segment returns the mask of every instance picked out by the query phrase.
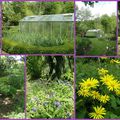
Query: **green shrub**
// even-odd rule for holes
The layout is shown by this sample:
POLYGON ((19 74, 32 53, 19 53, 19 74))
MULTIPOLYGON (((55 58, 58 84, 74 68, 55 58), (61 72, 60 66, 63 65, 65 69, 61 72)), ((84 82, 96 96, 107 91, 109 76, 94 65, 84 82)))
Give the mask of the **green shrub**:
POLYGON ((109 33, 111 34, 106 34, 105 37, 105 39, 115 41, 116 39, 116 34, 115 34, 109 33))
POLYGON ((76 48, 78 56, 79 55, 83 55, 87 53, 91 48, 91 46, 92 42, 88 39, 86 38, 82 38, 79 42, 77 39, 77 48, 76 48))
POLYGON ((46 54, 44 53, 48 54, 53 53, 57 53, 61 54, 64 53, 68 54, 72 54, 74 50, 74 42, 67 42, 63 45, 50 47, 45 47, 39 46, 39 47, 31 45, 27 45, 24 43, 19 42, 11 40, 5 39, 3 39, 3 51, 8 52, 6 53, 19 54, 26 54, 24 53, 31 54, 35 54, 42 53, 46 54))
POLYGON ((9 75, 10 76, 0 78, 1 83, 0 86, 0 91, 3 95, 8 96, 14 96, 16 93, 18 88, 19 89, 20 89, 24 87, 23 85, 24 83, 24 77, 23 76, 9 75))

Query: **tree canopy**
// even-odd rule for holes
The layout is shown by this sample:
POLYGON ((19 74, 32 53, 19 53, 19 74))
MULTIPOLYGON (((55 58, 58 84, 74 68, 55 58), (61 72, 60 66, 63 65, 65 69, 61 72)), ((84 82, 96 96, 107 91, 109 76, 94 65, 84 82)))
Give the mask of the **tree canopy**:
POLYGON ((10 26, 18 25, 19 21, 20 20, 24 17, 26 16, 35 15, 39 15, 52 14, 69 13, 73 13, 74 11, 74 3, 72 2, 3 2, 3 25, 7 25, 5 26, 12 25, 10 26))

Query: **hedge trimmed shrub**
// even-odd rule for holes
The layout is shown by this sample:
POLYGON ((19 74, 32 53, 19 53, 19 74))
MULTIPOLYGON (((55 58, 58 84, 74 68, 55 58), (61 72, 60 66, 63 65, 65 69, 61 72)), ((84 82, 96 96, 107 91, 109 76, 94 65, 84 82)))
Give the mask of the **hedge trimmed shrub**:
POLYGON ((61 54, 65 53, 68 54, 73 54, 74 52, 74 42, 70 42, 66 43, 63 45, 57 46, 47 47, 39 46, 39 47, 31 45, 26 45, 22 43, 17 41, 18 42, 12 41, 14 40, 9 40, 4 38, 3 41, 3 51, 4 51, 10 54, 52 54, 56 53, 61 54))

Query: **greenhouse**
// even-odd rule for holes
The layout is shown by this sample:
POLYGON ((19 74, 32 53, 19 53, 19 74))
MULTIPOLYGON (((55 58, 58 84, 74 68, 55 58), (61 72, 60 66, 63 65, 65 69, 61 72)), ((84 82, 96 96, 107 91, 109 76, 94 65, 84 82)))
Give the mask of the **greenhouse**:
POLYGON ((100 29, 91 29, 93 30, 88 30, 86 33, 86 37, 93 37, 100 38, 104 36, 104 32, 100 29))
POLYGON ((27 33, 25 32, 30 33, 36 33, 40 34, 42 39, 45 39, 46 37, 50 39, 51 40, 55 39, 58 40, 62 41, 67 40, 69 41, 73 40, 73 34, 74 36, 73 32, 74 26, 73 28, 74 14, 72 13, 68 13, 66 14, 57 14, 47 15, 33 16, 29 16, 25 17, 21 20, 19 22, 19 26, 20 32, 27 33))

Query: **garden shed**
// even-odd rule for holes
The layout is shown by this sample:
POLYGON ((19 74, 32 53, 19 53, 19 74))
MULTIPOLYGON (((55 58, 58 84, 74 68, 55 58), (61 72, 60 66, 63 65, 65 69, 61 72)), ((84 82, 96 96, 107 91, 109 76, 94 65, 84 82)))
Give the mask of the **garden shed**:
POLYGON ((25 17, 21 20, 19 22, 20 31, 26 33, 24 32, 35 33, 41 34, 41 37, 44 36, 48 37, 52 39, 57 39, 55 38, 62 39, 73 40, 73 34, 74 36, 73 31, 74 27, 73 23, 74 19, 74 14, 72 13, 69 13, 65 14, 55 14, 47 15, 31 16, 27 16, 25 17))
POLYGON ((90 29, 92 30, 88 30, 86 33, 86 37, 93 37, 100 38, 104 36, 104 32, 100 29, 90 29))

